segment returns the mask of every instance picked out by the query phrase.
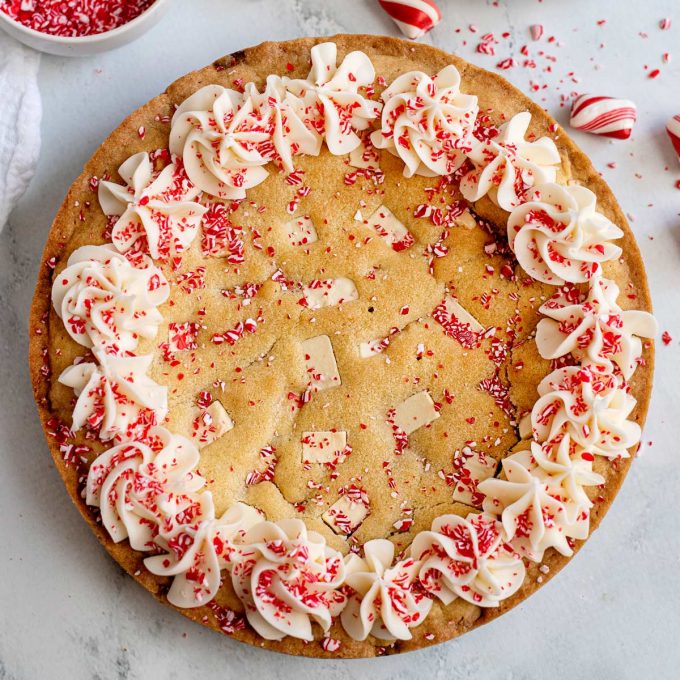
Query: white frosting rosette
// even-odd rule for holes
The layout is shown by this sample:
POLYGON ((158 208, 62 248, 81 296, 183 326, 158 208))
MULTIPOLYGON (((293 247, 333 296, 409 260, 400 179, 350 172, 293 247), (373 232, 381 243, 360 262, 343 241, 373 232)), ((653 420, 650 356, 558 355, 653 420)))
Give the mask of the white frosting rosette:
POLYGON ((545 136, 532 142, 525 139, 531 120, 531 115, 528 111, 517 114, 499 128, 498 136, 488 139, 475 141, 467 155, 468 159, 475 165, 474 169, 462 177, 460 184, 461 193, 469 201, 475 202, 488 194, 492 201, 507 212, 524 202, 528 190, 535 186, 556 181, 558 165, 561 160, 559 152, 553 140, 545 136))
POLYGON ((86 484, 86 504, 100 508, 103 525, 115 543, 128 538, 132 548, 141 551, 158 549, 159 532, 173 532, 178 525, 187 525, 211 518, 203 515, 204 503, 211 503, 209 493, 195 494, 206 482, 195 470, 199 459, 198 450, 190 441, 161 427, 155 427, 149 431, 144 442, 136 441, 124 443, 106 450, 90 466, 86 484))
POLYGON ((272 148, 268 149, 266 144, 261 145, 261 151, 266 157, 280 162, 284 170, 291 172, 295 169, 293 157, 299 154, 317 156, 320 152, 322 140, 315 129, 311 129, 305 121, 304 105, 287 91, 283 80, 280 76, 271 75, 267 77, 265 90, 260 94, 252 82, 245 85, 244 97, 252 101, 257 115, 266 125, 270 135, 272 148))
POLYGON ((157 541, 168 553, 145 558, 144 565, 152 574, 175 577, 167 594, 168 601, 177 607, 190 608, 201 606, 213 599, 221 584, 221 570, 231 567, 232 556, 238 551, 236 545, 246 532, 262 520, 262 516, 255 508, 239 502, 235 503, 219 518, 215 518, 211 494, 207 492, 197 495, 201 506, 199 515, 203 520, 193 524, 178 524, 173 531, 164 531, 157 541))
POLYGON ((540 442, 553 440, 564 434, 568 434, 574 442, 592 454, 605 456, 610 459, 629 456, 628 449, 638 444, 641 436, 640 425, 628 419, 637 402, 619 377, 602 371, 599 367, 591 365, 558 368, 542 380, 538 387, 539 398, 531 411, 531 420, 534 438, 540 442))
POLYGON ((364 53, 357 51, 347 54, 341 64, 337 67, 337 45, 329 42, 316 45, 311 49, 312 68, 306 80, 284 77, 283 82, 287 91, 298 98, 307 126, 324 140, 330 152, 335 155, 347 154, 361 145, 361 139, 357 133, 369 128, 370 124, 380 113, 380 104, 372 101, 358 92, 360 88, 370 86, 375 79, 375 70, 370 60, 364 53))
POLYGON ((593 505, 584 487, 601 485, 605 483, 605 478, 592 470, 594 456, 574 443, 567 434, 558 439, 542 444, 531 442, 530 447, 512 454, 509 459, 516 461, 536 477, 546 484, 549 493, 563 504, 566 512, 566 520, 569 525, 568 536, 572 538, 586 539, 589 531, 589 512, 593 505))
POLYGON ((375 147, 386 150, 405 161, 404 175, 409 178, 415 174, 427 176, 443 176, 451 174, 465 161, 466 155, 471 150, 472 134, 478 112, 477 97, 460 93, 461 76, 455 66, 449 64, 432 77, 418 71, 409 72, 400 76, 382 93, 383 106, 380 129, 371 133, 371 141, 375 147))
POLYGON ((73 389, 77 399, 73 413, 72 430, 77 431, 86 426, 97 431, 101 441, 117 440, 122 441, 141 438, 149 427, 160 424, 168 413, 167 388, 158 384, 146 375, 153 361, 153 354, 141 356, 110 355, 100 349, 94 349, 93 353, 97 362, 81 361, 65 369, 59 377, 59 382, 73 389))
POLYGON ((507 545, 503 527, 493 516, 471 513, 465 519, 457 515, 444 515, 434 520, 430 531, 424 531, 417 534, 409 550, 411 557, 420 562, 419 579, 425 590, 440 599, 445 605, 459 597, 480 607, 497 607, 501 601, 509 597, 519 589, 525 577, 525 566, 519 556, 507 545))
POLYGON ((278 640, 291 636, 309 641, 313 640, 312 622, 317 622, 326 632, 330 627, 332 618, 345 604, 346 598, 338 589, 345 579, 345 569, 342 555, 328 546, 320 534, 308 530, 301 520, 288 519, 277 522, 260 522, 246 532, 240 542, 239 555, 234 558, 230 576, 235 592, 244 605, 248 622, 265 639, 278 640))
POLYGON ((510 457, 502 461, 504 479, 490 478, 481 482, 478 487, 479 491, 486 495, 483 504, 484 512, 500 516, 504 531, 513 548, 532 561, 540 562, 546 549, 553 548, 563 555, 570 556, 574 553, 568 541, 575 529, 574 524, 570 522, 565 504, 551 493, 550 485, 532 472, 532 462, 510 457))
POLYGON ((632 376, 642 355, 642 344, 640 338, 652 338, 658 333, 658 324, 652 315, 645 311, 631 310, 623 311, 618 304, 619 288, 615 283, 596 274, 591 280, 588 295, 583 299, 576 288, 566 287, 558 291, 553 297, 540 307, 539 312, 546 316, 538 322, 536 333, 536 343, 539 352, 544 359, 557 359, 570 354, 578 360, 601 366, 608 372, 613 372, 616 365, 626 381, 632 376))
POLYGON ((268 174, 264 167, 271 159, 271 134, 268 121, 262 120, 256 113, 256 101, 239 92, 216 85, 207 85, 193 94, 180 105, 173 116, 170 137, 170 151, 183 159, 185 170, 192 183, 201 190, 218 198, 231 200, 245 198, 246 190, 263 182, 268 174))
POLYGON ((113 245, 79 247, 71 255, 64 270, 55 276, 52 291, 52 302, 58 316, 63 320, 66 330, 75 341, 88 348, 95 347, 121 351, 131 351, 136 348, 140 338, 154 338, 162 317, 157 307, 168 299, 169 286, 161 271, 146 258, 141 261, 141 266, 133 266, 125 256, 117 252, 113 245))
POLYGON ((527 202, 515 208, 509 216, 507 230, 509 244, 523 269, 534 279, 552 285, 561 285, 566 282, 579 283, 587 281, 601 270, 601 263, 618 258, 623 250, 610 242, 623 237, 623 231, 602 214, 596 211, 596 195, 588 189, 579 185, 563 186, 555 184, 545 184, 532 189, 527 196, 527 202))
POLYGON ((142 152, 132 156, 121 165, 118 171, 126 186, 109 181, 100 182, 98 192, 99 201, 103 211, 108 216, 119 216, 112 229, 112 242, 121 253, 131 250, 149 253, 154 259, 166 260, 180 255, 191 243, 195 237, 206 208, 193 200, 200 192, 187 178, 180 158, 173 158, 169 164, 159 172, 155 171, 148 153, 142 152))
POLYGON ((411 558, 405 559, 392 566, 395 548, 391 541, 384 539, 374 539, 363 544, 364 558, 352 553, 345 558, 346 577, 345 582, 354 592, 341 614, 341 622, 346 632, 355 640, 364 641, 370 634, 381 640, 408 640, 413 637, 409 629, 422 624, 432 605, 432 601, 418 586, 418 572, 421 564, 411 558))

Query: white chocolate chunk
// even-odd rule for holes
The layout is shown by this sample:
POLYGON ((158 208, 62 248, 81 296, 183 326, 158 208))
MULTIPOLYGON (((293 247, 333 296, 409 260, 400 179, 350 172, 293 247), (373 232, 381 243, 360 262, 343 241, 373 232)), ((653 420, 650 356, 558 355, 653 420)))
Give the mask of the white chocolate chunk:
POLYGON ((234 428, 234 423, 222 404, 218 401, 213 401, 208 408, 201 413, 194 422, 194 426, 192 437, 200 449, 207 446, 215 441, 234 428))
POLYGON ((405 250, 413 244, 414 240, 412 236, 404 224, 396 218, 394 214, 382 204, 367 220, 367 225, 376 231, 394 250, 398 251, 405 250))
POLYGON ((471 330, 476 333, 483 333, 485 330, 481 323, 459 304, 457 300, 451 296, 445 296, 444 303, 447 316, 462 323, 468 324, 471 330))
POLYGON ((308 245, 317 241, 318 237, 314 224, 309 216, 303 216, 291 220, 283 225, 285 231, 291 246, 301 246, 308 245))
POLYGON ((344 431, 318 431, 314 432, 303 432, 302 441, 302 454, 303 462, 324 463, 331 463, 339 460, 346 448, 347 444, 347 433, 344 431))
POLYGON ((358 292, 354 283, 351 279, 344 277, 334 279, 316 280, 305 286, 303 292, 307 307, 314 310, 326 307, 340 305, 344 303, 353 301, 359 298, 358 292))
POLYGON ((455 219, 457 225, 470 230, 476 228, 477 224, 473 216, 470 211, 466 209, 462 214, 455 219))
POLYGON ((439 418, 439 414, 435 408, 434 402, 427 391, 423 391, 413 395, 404 401, 395 408, 394 421, 394 425, 405 432, 407 435, 439 418))
POLYGON ((337 534, 345 535, 349 535, 355 531, 365 519, 368 514, 369 510, 368 506, 363 502, 354 500, 347 495, 343 495, 322 516, 323 521, 337 534))
POLYGON ((327 335, 320 335, 306 340, 301 343, 306 365, 308 385, 315 391, 319 391, 341 385, 341 381, 331 341, 327 335))
POLYGON ((375 170, 379 169, 379 151, 371 144, 366 145, 362 140, 359 146, 350 152, 349 157, 349 165, 354 168, 375 170))
POLYGON ((389 344, 389 338, 383 338, 360 343, 359 348, 359 353, 361 358, 368 358, 382 352, 389 344))
POLYGON ((454 483, 453 500, 459 502, 476 507, 481 508, 483 497, 477 490, 478 484, 486 479, 494 476, 497 466, 497 460, 480 452, 474 451, 467 446, 461 451, 457 451, 454 457, 455 468, 454 473, 454 483))
POLYGON ((518 424, 518 432, 521 439, 527 439, 531 438, 532 434, 531 413, 526 413, 520 420, 518 424))

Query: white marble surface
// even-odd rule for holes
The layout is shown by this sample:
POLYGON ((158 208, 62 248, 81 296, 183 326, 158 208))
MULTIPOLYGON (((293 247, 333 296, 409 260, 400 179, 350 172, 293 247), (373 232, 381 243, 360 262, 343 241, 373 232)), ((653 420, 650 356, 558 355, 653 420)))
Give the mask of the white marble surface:
POLYGON ((530 80, 549 87, 536 96, 564 123, 566 114, 559 106, 560 95, 582 90, 628 97, 638 102, 640 119, 631 142, 617 143, 580 135, 577 139, 609 180, 631 218, 648 266, 659 321, 674 339, 670 346, 659 346, 655 392, 645 437, 646 446, 605 522, 570 566, 555 580, 515 610, 494 623, 451 643, 405 656, 352 662, 323 662, 282 657, 244 646, 190 623, 154 601, 106 556, 70 503, 55 472, 35 414, 26 367, 26 322, 39 256, 53 216, 68 187, 99 142, 127 113, 159 92, 176 77, 223 54, 264 40, 355 31, 396 34, 389 19, 369 0, 175 0, 170 12, 145 38, 115 53, 74 61, 44 56, 39 80, 44 100, 43 151, 35 180, 0 237, 0 676, 2 680, 106 678, 307 678, 402 677, 518 679, 525 678, 677 678, 679 651, 680 534, 673 509, 678 494, 676 408, 679 394, 680 191, 673 186, 680 177, 680 168, 662 131, 665 118, 680 111, 680 9, 676 0, 559 0, 441 1, 447 20, 424 39, 490 68, 506 55, 518 57, 530 24, 541 23, 564 44, 530 44, 532 53, 542 49, 559 57, 550 74, 542 70, 549 62, 541 56, 534 72, 517 67, 505 74, 526 90, 530 80), (495 58, 474 53, 480 35, 489 31, 511 34, 500 41, 495 58), (674 19, 671 31, 660 32, 657 22, 665 16, 674 19), (663 69, 657 80, 647 79, 644 64, 663 69), (661 53, 676 49, 676 62, 661 64, 661 53))

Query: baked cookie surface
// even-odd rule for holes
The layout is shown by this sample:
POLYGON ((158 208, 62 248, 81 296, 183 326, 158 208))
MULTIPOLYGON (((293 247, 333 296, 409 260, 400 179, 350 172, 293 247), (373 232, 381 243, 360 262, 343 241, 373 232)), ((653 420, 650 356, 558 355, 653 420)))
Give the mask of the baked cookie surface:
MULTIPOLYGON (((519 264, 519 246, 508 242, 507 223, 532 224, 533 213, 518 213, 530 199, 529 188, 508 211, 499 188, 470 201, 461 193, 461 182, 475 183, 475 162, 467 161, 443 176, 404 175, 404 157, 369 142, 381 128, 381 114, 355 131, 363 139, 363 153, 332 153, 325 144, 317 155, 295 155, 292 172, 269 164, 267 178, 247 188, 245 199, 199 192, 182 176, 175 202, 183 202, 182 229, 195 234, 185 245, 116 232, 121 215, 102 210, 102 182, 125 187, 123 165, 140 153, 129 177, 145 171, 155 180, 172 162, 175 107, 208 85, 242 90, 248 82, 263 90, 269 74, 307 79, 314 39, 264 44, 220 60, 175 82, 165 93, 131 115, 100 147, 70 190, 50 232, 32 309, 30 362, 36 399, 54 459, 72 498, 107 550, 126 570, 163 602, 177 572, 148 570, 149 546, 116 539, 95 507, 104 505, 91 463, 113 447, 140 439, 143 426, 159 426, 188 439, 201 454, 197 466, 218 518, 240 503, 260 511, 271 524, 300 519, 329 549, 360 575, 369 568, 348 556, 379 564, 387 549, 382 542, 371 559, 365 543, 384 538, 394 546, 385 568, 405 554, 395 580, 412 583, 399 602, 416 620, 397 614, 391 636, 371 627, 367 636, 341 620, 340 609, 373 591, 357 581, 327 579, 341 599, 329 628, 312 615, 311 641, 283 633, 279 641, 243 614, 248 604, 235 579, 225 578, 215 597, 200 606, 177 607, 186 616, 249 643, 299 655, 358 657, 407 651, 455 637, 499 615, 521 601, 563 567, 588 534, 564 537, 561 553, 551 544, 537 555, 531 525, 516 546, 505 534, 513 594, 478 607, 464 583, 450 599, 414 572, 436 551, 424 544, 439 517, 493 514, 494 487, 482 480, 511 480, 514 466, 500 463, 510 456, 532 470, 530 413, 550 389, 538 387, 553 370, 580 371, 592 344, 592 333, 561 354, 551 333, 536 333, 540 319, 556 317, 546 303, 562 291, 564 298, 553 309, 587 303, 593 291, 609 300, 616 285, 619 313, 652 311, 644 268, 634 237, 613 195, 587 159, 544 111, 499 77, 428 46, 376 36, 335 36, 338 66, 352 50, 361 50, 372 63, 377 78, 364 93, 366 101, 380 103, 382 90, 414 70, 433 76, 453 64, 461 76, 460 92, 478 97, 477 139, 491 138, 517 114, 531 113, 526 140, 552 139, 558 154, 553 185, 586 187, 597 197, 597 212, 622 231, 615 243, 623 250, 569 286, 519 264), (130 244, 126 258, 111 246, 111 257, 134 269, 149 297, 147 316, 136 316, 130 348, 119 338, 114 351, 75 340, 83 331, 58 309, 73 282, 66 273, 78 258, 91 261, 93 253, 78 248, 110 244, 130 244), (74 396, 98 369, 122 376, 138 370, 128 360, 150 355, 132 396, 119 397, 115 423, 74 396), (73 428, 78 409, 83 412, 81 429, 73 428)), ((577 481, 586 497, 591 530, 598 527, 631 465, 625 451, 609 450, 605 434, 589 448, 577 443, 591 465, 577 481)), ((623 419, 642 426, 651 392, 654 348, 645 339, 638 350, 604 349, 618 386, 602 385, 598 395, 617 388, 634 400, 623 419)), ((568 337, 572 317, 556 322, 568 337)), ((125 200, 110 187, 110 204, 125 200)), ((548 530, 555 519, 541 505, 548 530)), ((547 502, 570 506, 555 494, 547 502)), ((536 425, 532 439, 544 444, 536 425)), ((505 531, 510 520, 498 510, 505 531)))

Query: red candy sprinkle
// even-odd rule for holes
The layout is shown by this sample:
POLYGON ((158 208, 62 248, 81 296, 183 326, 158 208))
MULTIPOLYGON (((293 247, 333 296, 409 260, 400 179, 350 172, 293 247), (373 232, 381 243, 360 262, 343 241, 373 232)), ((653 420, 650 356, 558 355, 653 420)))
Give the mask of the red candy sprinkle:
POLYGON ((66 2, 62 0, 1 0, 0 10, 16 21, 29 28, 47 34, 64 37, 80 37, 104 33, 119 27, 136 18, 154 4, 155 0, 70 0, 66 2))

